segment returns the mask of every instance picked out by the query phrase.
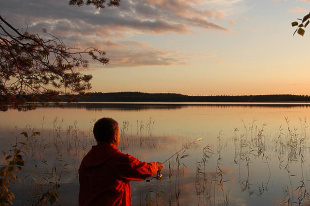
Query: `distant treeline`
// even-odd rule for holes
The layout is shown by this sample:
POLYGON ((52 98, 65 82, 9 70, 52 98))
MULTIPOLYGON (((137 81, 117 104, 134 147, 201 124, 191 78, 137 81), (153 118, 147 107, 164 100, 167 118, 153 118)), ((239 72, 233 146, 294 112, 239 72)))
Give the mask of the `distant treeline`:
POLYGON ((281 95, 283 94, 275 95, 252 95, 230 96, 192 96, 173 93, 153 93, 131 92, 102 93, 94 92, 96 93, 90 93, 87 97, 81 96, 77 96, 80 102, 310 102, 310 96, 306 95, 293 95, 287 94, 281 95))

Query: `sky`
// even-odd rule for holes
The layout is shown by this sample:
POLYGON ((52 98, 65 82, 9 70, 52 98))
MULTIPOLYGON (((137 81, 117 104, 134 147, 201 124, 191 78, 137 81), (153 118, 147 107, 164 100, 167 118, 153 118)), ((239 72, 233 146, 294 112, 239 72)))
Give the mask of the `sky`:
POLYGON ((301 18, 310 11, 310 0, 164 0, 122 0, 119 7, 109 7, 102 9, 97 9, 93 6, 68 6, 69 0, 12 0, 8 1, 0 1, 0 15, 21 31, 27 31, 32 33, 41 34, 43 27, 48 32, 61 39, 68 46, 83 50, 88 47, 96 47, 105 51, 110 61, 108 65, 100 65, 95 62, 90 62, 89 68, 80 72, 93 75, 91 92, 123 92, 178 93, 189 95, 249 95, 282 94, 310 95, 310 60, 308 56, 308 50, 310 43, 310 31, 306 32, 305 36, 293 35, 295 28, 291 27, 291 22, 301 18))

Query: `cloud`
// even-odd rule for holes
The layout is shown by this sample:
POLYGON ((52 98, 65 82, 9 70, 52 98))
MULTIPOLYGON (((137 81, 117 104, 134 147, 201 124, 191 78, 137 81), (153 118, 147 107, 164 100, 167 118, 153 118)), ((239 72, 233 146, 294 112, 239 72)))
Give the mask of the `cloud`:
POLYGON ((200 9, 195 7, 195 5, 184 0, 177 0, 161 1, 147 0, 123 1, 119 8, 107 8, 99 10, 91 6, 76 7, 72 6, 68 6, 66 1, 60 0, 49 1, 29 0, 25 1, 21 0, 14 0, 0 3, 0 11, 3 16, 14 20, 20 27, 26 20, 29 29, 43 23, 49 28, 58 32, 61 30, 65 32, 71 31, 76 32, 95 31, 101 28, 101 31, 110 38, 114 35, 117 37, 122 36, 115 33, 126 33, 127 36, 130 33, 164 33, 168 32, 181 33, 185 33, 189 32, 191 28, 196 27, 205 29, 220 30, 224 31, 228 29, 219 25, 210 19, 214 19, 223 18, 224 14, 220 11, 215 9, 200 9), (66 24, 65 27, 58 27, 59 24, 66 24))
POLYGON ((132 41, 112 42, 111 41, 104 44, 106 45, 107 57, 109 57, 111 61, 110 62, 109 67, 130 67, 145 66, 176 65, 181 65, 186 63, 187 61, 185 54, 182 54, 183 52, 176 50, 165 50, 154 47, 147 43, 143 42, 132 41))
POLYGON ((298 0, 298 1, 310 3, 310 0, 298 0))
POLYGON ((295 9, 290 9, 289 12, 296 13, 305 13, 308 11, 306 9, 298 7, 293 8, 295 9))
POLYGON ((229 23, 233 25, 235 25, 236 24, 234 19, 231 19, 229 23))
MULTIPOLYGON (((100 47, 110 55, 111 62, 110 67, 123 66, 131 67, 134 66, 185 64, 185 58, 181 55, 179 56, 180 51, 168 50, 159 49, 145 42, 123 41, 130 36, 146 35, 173 34, 187 34, 197 28, 205 30, 214 30, 222 32, 230 32, 231 30, 217 23, 216 20, 223 19, 226 15, 224 11, 218 9, 214 6, 216 1, 203 1, 171 0, 167 1, 161 0, 134 0, 122 1, 119 8, 111 7, 99 10, 92 6, 84 6, 80 7, 68 5, 68 1, 64 0, 43 1, 41 0, 12 0, 8 1, 0 1, 0 14, 14 26, 18 27, 22 31, 28 31, 32 33, 40 33, 43 27, 50 33, 63 40, 67 45, 78 48, 85 48, 91 46, 100 47), (206 7, 211 2, 212 6, 206 7)), ((242 0, 227 1, 227 0, 220 1, 226 5, 230 2, 236 3, 242 0)))
MULTIPOLYGON (((91 40, 91 41, 78 42, 75 46, 78 50, 83 50, 89 47, 96 47, 106 52, 106 57, 110 59, 110 63, 104 67, 111 68, 118 68, 122 67, 129 68, 133 67, 152 66, 186 65, 190 62, 213 57, 214 55, 210 54, 206 55, 198 54, 189 54, 185 51, 173 49, 165 49, 153 46, 147 42, 135 41, 101 41, 91 40)), ((90 65, 92 66, 86 70, 93 70, 102 68, 102 65, 98 63, 90 65)))

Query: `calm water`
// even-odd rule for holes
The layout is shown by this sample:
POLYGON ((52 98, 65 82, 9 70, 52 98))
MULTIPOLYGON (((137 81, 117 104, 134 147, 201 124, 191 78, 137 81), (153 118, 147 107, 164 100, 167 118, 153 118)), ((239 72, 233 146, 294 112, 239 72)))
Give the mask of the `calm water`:
MULTIPOLYGON (((310 144, 307 120, 310 114, 310 105, 280 105, 276 104, 262 105, 237 105, 227 104, 213 105, 193 104, 189 105, 175 104, 98 104, 79 104, 64 108, 39 108, 33 111, 25 112, 19 112, 12 110, 0 114, 0 150, 9 151, 17 139, 22 142, 24 138, 20 133, 25 130, 29 135, 33 132, 41 132, 40 136, 33 137, 28 141, 29 150, 25 166, 20 175, 22 182, 11 185, 16 195, 15 205, 28 204, 33 201, 48 189, 52 190, 55 182, 59 181, 60 205, 77 205, 78 185, 77 170, 81 160, 90 148, 95 143, 91 131, 94 122, 101 117, 111 117, 119 121, 121 133, 121 143, 119 149, 125 153, 129 153, 143 161, 159 161, 163 162, 179 150, 185 147, 182 151, 164 164, 163 178, 159 180, 132 182, 132 195, 133 205, 288 205, 309 204, 310 154, 310 144), (189 144, 202 137, 201 141, 189 144)), ((2 156, 0 164, 5 164, 2 156)))

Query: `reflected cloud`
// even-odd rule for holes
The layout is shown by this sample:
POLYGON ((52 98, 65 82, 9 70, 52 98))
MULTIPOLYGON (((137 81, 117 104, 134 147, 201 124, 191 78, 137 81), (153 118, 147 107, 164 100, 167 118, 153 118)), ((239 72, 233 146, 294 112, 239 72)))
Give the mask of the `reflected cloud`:
MULTIPOLYGON (((161 161, 168 158, 185 145, 203 134, 207 137, 205 141, 197 142, 189 147, 178 156, 174 156, 167 161, 162 172, 163 177, 160 181, 154 180, 150 181, 132 182, 133 205, 138 205, 153 201, 161 203, 174 205, 176 203, 192 205, 212 205, 228 203, 234 205, 252 205, 258 202, 262 205, 292 201, 302 201, 300 205, 305 205, 309 203, 309 199, 302 199, 305 191, 309 190, 305 174, 309 171, 309 139, 306 132, 308 127, 306 119, 298 119, 298 115, 307 113, 306 109, 294 108, 297 110, 288 109, 286 114, 281 107, 281 118, 287 114, 297 113, 292 122, 286 120, 288 125, 280 128, 281 121, 272 120, 277 110, 266 109, 250 110, 244 108, 220 111, 213 107, 206 110, 205 106, 190 105, 190 108, 175 112, 165 112, 165 119, 158 120, 157 116, 164 116, 159 110, 143 112, 120 112, 123 116, 108 111, 100 112, 98 116, 107 115, 115 116, 119 119, 121 139, 120 150, 133 155, 143 161, 161 161), (236 120, 245 114, 268 122, 268 126, 264 124, 254 122, 243 122, 238 129, 236 120), (220 128, 229 131, 219 135, 213 135, 207 127, 216 128, 217 117, 220 117, 220 128), (163 130, 164 125, 169 127, 168 132, 163 130), (200 133, 201 128, 206 129, 206 133, 200 133), (235 114, 238 118, 229 118, 235 114), (133 116, 132 120, 128 120, 129 116, 133 116), (177 125, 177 130, 172 129, 177 125), (287 189, 286 194, 282 193, 287 189)), ((76 121, 73 125, 69 125, 61 118, 56 118, 51 122, 52 128, 40 130, 41 135, 33 138, 28 142, 29 150, 25 165, 19 175, 23 180, 22 184, 14 184, 13 188, 16 193, 15 205, 28 205, 26 202, 28 193, 34 190, 35 186, 31 178, 47 175, 54 168, 61 174, 60 193, 60 205, 76 205, 79 185, 77 171, 81 160, 95 142, 90 128, 85 130, 78 126, 76 121)), ((15 129, 12 136, 0 134, 0 147, 12 148, 8 141, 15 141, 14 134, 20 134, 21 129, 15 129)), ((75 118, 81 113, 81 119, 89 119, 96 116, 92 111, 88 114, 80 110, 75 110, 69 115, 75 118)), ((19 113, 18 118, 28 122, 34 119, 28 112, 24 118, 19 113)), ((53 110, 37 111, 41 115, 45 113, 56 114, 53 110)), ((0 129, 9 135, 8 126, 2 126, 0 129)), ((62 115, 66 115, 66 110, 60 110, 62 115)), ((2 119, 9 120, 4 115, 2 119)), ((3 156, 0 160, 2 165, 3 156)), ((47 120, 46 124, 50 125, 47 120)))

